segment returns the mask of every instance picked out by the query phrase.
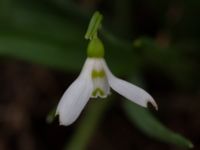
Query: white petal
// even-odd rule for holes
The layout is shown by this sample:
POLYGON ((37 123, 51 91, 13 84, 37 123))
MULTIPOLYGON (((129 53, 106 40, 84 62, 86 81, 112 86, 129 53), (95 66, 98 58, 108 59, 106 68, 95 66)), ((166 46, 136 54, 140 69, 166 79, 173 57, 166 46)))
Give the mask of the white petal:
POLYGON ((93 64, 93 61, 89 59, 87 59, 81 73, 78 78, 74 81, 66 91, 62 97, 58 105, 56 112, 56 114, 59 114, 59 120, 61 125, 69 125, 73 123, 78 117, 86 104, 88 101, 93 89, 93 86, 91 76, 91 72, 93 64))
POLYGON ((118 78, 113 75, 107 66, 105 61, 103 60, 102 62, 104 66, 105 70, 108 79, 109 85, 110 83, 111 88, 118 92, 119 94, 132 101, 139 105, 144 106, 142 107, 147 107, 147 103, 150 102, 157 110, 158 108, 156 102, 154 100, 151 95, 150 96, 147 92, 140 88, 128 82, 118 78))

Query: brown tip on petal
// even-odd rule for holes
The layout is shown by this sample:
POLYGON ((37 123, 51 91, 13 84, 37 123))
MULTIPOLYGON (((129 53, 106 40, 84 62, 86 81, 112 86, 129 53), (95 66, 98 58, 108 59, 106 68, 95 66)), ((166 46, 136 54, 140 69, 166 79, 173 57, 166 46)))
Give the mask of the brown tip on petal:
POLYGON ((149 105, 153 106, 156 111, 158 111, 158 106, 155 101, 148 101, 147 105, 149 108, 149 105))

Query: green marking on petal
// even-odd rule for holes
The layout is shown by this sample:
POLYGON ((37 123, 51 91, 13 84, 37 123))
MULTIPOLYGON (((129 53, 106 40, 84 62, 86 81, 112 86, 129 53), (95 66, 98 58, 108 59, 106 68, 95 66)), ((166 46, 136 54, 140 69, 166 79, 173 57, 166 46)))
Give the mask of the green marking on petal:
POLYGON ((98 70, 93 70, 92 72, 92 76, 93 80, 95 78, 104 78, 105 77, 105 73, 104 70, 96 71, 98 70))
POLYGON ((105 95, 104 91, 100 88, 96 88, 92 93, 92 97, 93 95, 94 97, 99 93, 100 96, 104 96, 105 95))

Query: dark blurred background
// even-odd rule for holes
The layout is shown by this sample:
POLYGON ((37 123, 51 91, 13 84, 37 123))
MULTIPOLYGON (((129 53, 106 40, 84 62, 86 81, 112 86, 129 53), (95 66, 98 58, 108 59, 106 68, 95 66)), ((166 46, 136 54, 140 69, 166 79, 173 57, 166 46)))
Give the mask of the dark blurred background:
POLYGON ((68 127, 59 126, 58 118, 51 120, 53 115, 48 113, 54 110, 63 93, 78 75, 86 56, 87 41, 83 38, 91 16, 95 10, 99 10, 104 16, 103 25, 100 35, 105 44, 106 52, 106 59, 111 70, 118 76, 142 86, 154 97, 159 106, 159 112, 152 111, 155 117, 169 129, 185 136, 193 142, 195 150, 200 150, 200 79, 200 52, 199 48, 200 36, 200 1, 196 0, 187 1, 181 0, 110 0, 0 0, 0 119, 0 150, 84 150, 133 150, 178 150, 185 149, 169 142, 170 136, 163 140, 156 139, 144 132, 140 132, 140 127, 131 121, 124 110, 123 104, 125 100, 114 92, 109 100, 91 100, 81 116, 74 124, 68 127), (92 121, 87 118, 90 114, 90 107, 97 106, 99 102, 102 108, 93 112, 98 112, 97 117, 93 116, 92 121), (108 106, 102 106, 102 103, 108 103, 108 106), (84 144, 79 147, 79 143, 84 144))

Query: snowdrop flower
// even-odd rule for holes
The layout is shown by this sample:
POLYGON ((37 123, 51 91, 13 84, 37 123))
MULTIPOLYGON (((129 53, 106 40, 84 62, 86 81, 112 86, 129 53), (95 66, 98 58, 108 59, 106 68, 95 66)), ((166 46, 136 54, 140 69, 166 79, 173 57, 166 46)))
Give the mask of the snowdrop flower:
POLYGON ((90 98, 95 98, 99 97, 102 98, 106 98, 110 93, 110 87, 121 95, 130 100, 141 106, 146 107, 149 101, 157 110, 157 105, 151 96, 146 92, 142 89, 130 83, 116 77, 112 74, 107 65, 103 57, 104 55, 104 48, 102 43, 99 38, 94 38, 96 39, 91 40, 88 46, 88 58, 87 58, 80 74, 76 80, 71 84, 62 97, 58 105, 56 112, 59 116, 59 120, 61 125, 69 125, 73 123, 78 117, 90 98))

